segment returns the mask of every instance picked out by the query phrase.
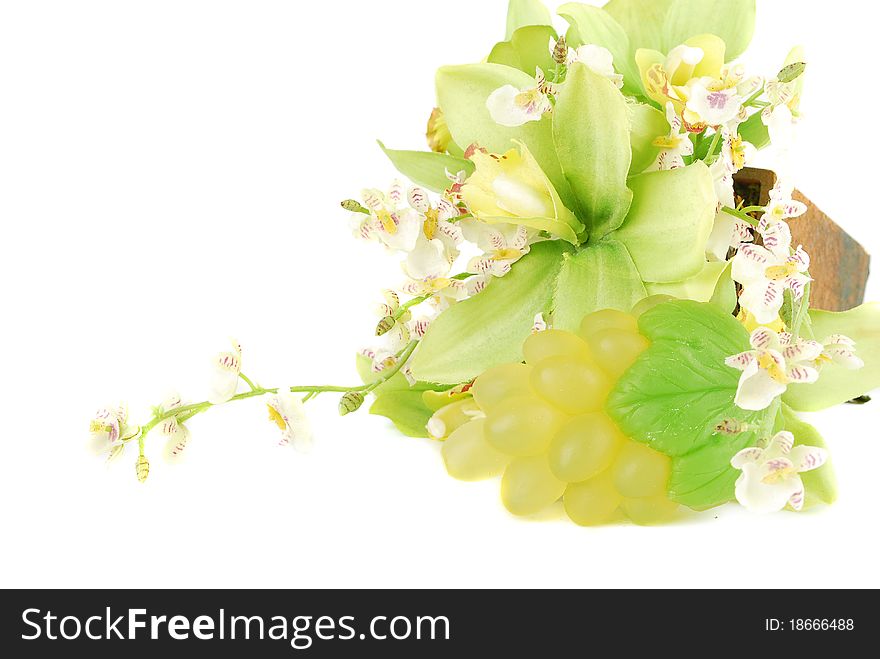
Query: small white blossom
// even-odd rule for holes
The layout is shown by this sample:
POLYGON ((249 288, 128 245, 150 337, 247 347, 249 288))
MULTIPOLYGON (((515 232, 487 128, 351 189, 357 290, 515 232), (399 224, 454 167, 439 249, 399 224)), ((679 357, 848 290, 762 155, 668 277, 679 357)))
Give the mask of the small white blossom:
POLYGON ((210 386, 208 401, 215 405, 225 403, 235 395, 237 388, 241 370, 241 347, 236 341, 232 341, 232 350, 218 354, 214 359, 213 366, 213 373, 210 386))
MULTIPOLYGON (((743 101, 735 87, 717 89, 717 81, 710 79, 701 79, 694 82, 690 88, 690 96, 686 105, 686 110, 697 118, 698 122, 711 126, 718 126, 725 125, 738 119, 743 101)), ((689 119, 689 123, 695 123, 689 119)))
POLYGON ((624 77, 616 72, 614 66, 612 53, 607 49, 601 46, 592 44, 587 44, 574 49, 570 48, 568 52, 567 63, 569 67, 578 62, 582 63, 595 73, 608 79, 618 88, 622 88, 624 84, 624 77))
POLYGON ((750 447, 738 452, 731 460, 731 466, 742 471, 736 482, 735 495, 738 502, 749 510, 756 513, 767 513, 779 511, 788 505, 797 512, 803 508, 805 495, 803 482, 799 474, 821 467, 827 461, 827 451, 822 448, 802 445, 794 447, 794 437, 789 431, 778 432, 765 447, 750 447))
POLYGON ((461 226, 464 236, 482 250, 483 254, 472 258, 467 265, 467 272, 479 275, 505 276, 511 269, 512 265, 530 251, 530 243, 537 232, 523 225, 503 224, 492 225, 476 220, 464 220, 461 226))
POLYGON ((667 102, 666 107, 666 117, 670 127, 669 135, 657 137, 652 143, 661 149, 653 164, 646 171, 659 171, 680 168, 685 166, 684 157, 693 155, 694 148, 686 130, 683 129, 683 123, 681 117, 676 112, 672 102, 667 102))
POLYGON ((753 314, 759 324, 769 324, 776 320, 783 303, 783 294, 786 289, 791 290, 794 299, 798 300, 803 296, 806 284, 812 279, 805 274, 810 264, 809 256, 800 246, 791 254, 791 235, 785 222, 768 222, 762 221, 758 228, 763 238, 764 246, 748 244, 742 245, 732 260, 732 278, 743 286, 739 301, 742 307, 753 314))
MULTIPOLYGON (((170 416, 162 421, 159 427, 160 432, 166 439, 164 454, 165 459, 170 462, 177 462, 183 457, 183 453, 188 443, 190 436, 189 430, 183 424, 179 422, 177 416, 170 416)), ((163 403, 161 407, 163 411, 167 412, 172 411, 182 406, 182 400, 180 396, 176 394, 171 394, 163 403)))
POLYGON ((552 104, 549 97, 554 91, 552 85, 547 82, 542 70, 537 68, 536 73, 535 86, 521 90, 511 85, 506 85, 494 90, 486 100, 486 106, 492 119, 500 125, 507 127, 517 127, 532 121, 540 121, 544 115, 552 110, 552 104))
POLYGON ((270 394, 267 398, 267 405, 270 420, 276 424, 281 431, 281 439, 279 443, 282 446, 291 446, 301 452, 307 452, 311 449, 313 436, 310 424, 305 412, 303 403, 299 395, 291 393, 290 391, 281 389, 278 394, 270 394))
POLYGON ((132 428, 128 424, 128 409, 126 405, 122 404, 116 406, 99 409, 90 422, 90 447, 95 454, 103 454, 111 451, 111 457, 121 448, 124 442, 140 430, 136 427, 132 428))
POLYGON ((760 327, 751 332, 750 343, 753 349, 727 358, 724 364, 742 371, 734 401, 737 406, 743 409, 755 411, 765 409, 793 383, 813 383, 819 378, 819 372, 816 363, 823 351, 823 346, 816 342, 799 338, 795 341, 789 333, 778 333, 766 327, 760 327))
POLYGON ((750 224, 724 211, 723 207, 731 208, 735 206, 735 200, 733 184, 733 166, 727 158, 721 157, 712 163, 709 169, 713 177, 713 181, 718 204, 713 229, 707 241, 706 252, 710 260, 725 261, 731 248, 738 249, 743 242, 751 242, 753 238, 750 224))
POLYGON ((407 205, 403 185, 398 181, 394 181, 387 193, 372 188, 362 191, 362 201, 369 214, 353 213, 352 217, 355 223, 354 232, 356 237, 381 243, 391 250, 408 252, 414 248, 420 232, 421 224, 417 213, 407 205))
POLYGON ((856 370, 864 367, 864 361, 855 354, 855 342, 847 336, 836 334, 828 337, 822 342, 823 346, 822 354, 820 356, 820 362, 829 362, 840 365, 851 370, 856 370))

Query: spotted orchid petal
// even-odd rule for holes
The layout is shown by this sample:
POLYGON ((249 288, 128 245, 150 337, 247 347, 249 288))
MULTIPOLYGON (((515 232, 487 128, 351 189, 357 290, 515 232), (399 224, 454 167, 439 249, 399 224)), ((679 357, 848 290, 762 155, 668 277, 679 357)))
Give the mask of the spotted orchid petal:
MULTIPOLYGON (((742 101, 735 88, 716 90, 700 81, 691 86, 691 94, 686 105, 687 110, 695 115, 699 122, 712 126, 718 126, 726 124, 737 117, 742 106, 742 101)), ((689 123, 698 123, 694 120, 689 123)))
POLYGON ((544 114, 552 110, 552 105, 548 97, 536 87, 530 89, 520 90, 511 85, 505 85, 492 92, 486 101, 486 107, 494 122, 506 127, 517 127, 533 121, 540 121, 544 114))
POLYGON ((750 462, 742 466, 742 472, 735 483, 735 496, 738 502, 751 512, 758 514, 765 514, 780 511, 788 504, 793 495, 803 490, 803 485, 800 477, 795 474, 779 477, 779 472, 767 467, 766 463, 750 462))
POLYGON ((770 351, 764 354, 773 362, 770 366, 764 369, 757 358, 742 371, 734 401, 740 409, 755 411, 766 409, 779 396, 786 391, 784 361, 781 356, 776 353, 770 351))
POLYGON ((209 390, 208 401, 215 405, 225 403, 235 395, 239 380, 241 368, 241 347, 237 342, 232 341, 232 350, 218 354, 215 358, 213 364, 213 373, 209 390))
POLYGON ((741 450, 731 458, 731 466, 737 469, 742 469, 744 465, 759 462, 764 452, 763 449, 756 447, 750 447, 741 450))
POLYGON ((278 394, 270 394, 266 400, 270 420, 274 422, 281 431, 281 438, 279 444, 283 446, 291 446, 302 452, 307 452, 311 449, 313 437, 309 421, 305 413, 303 402, 299 396, 281 389, 278 394))
POLYGON ((855 342, 848 337, 839 334, 827 337, 823 342, 823 347, 822 356, 834 363, 842 366, 851 370, 856 370, 864 367, 864 361, 856 355, 855 342))

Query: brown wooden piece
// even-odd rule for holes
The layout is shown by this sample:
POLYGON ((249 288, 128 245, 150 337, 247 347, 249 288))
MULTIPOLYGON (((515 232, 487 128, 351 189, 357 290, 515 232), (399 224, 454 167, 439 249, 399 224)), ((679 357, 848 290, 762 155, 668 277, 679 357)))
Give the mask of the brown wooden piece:
MULTIPOLYGON (((814 280, 811 286, 811 307, 831 311, 844 311, 863 303, 869 269, 870 257, 866 250, 801 193, 795 189, 793 198, 806 204, 808 209, 804 215, 790 221, 793 245, 803 245, 811 258, 810 273, 814 280)), ((769 201, 769 193, 776 181, 776 176, 772 171, 746 167, 735 175, 735 189, 737 196, 742 197, 746 205, 766 205, 769 201)))

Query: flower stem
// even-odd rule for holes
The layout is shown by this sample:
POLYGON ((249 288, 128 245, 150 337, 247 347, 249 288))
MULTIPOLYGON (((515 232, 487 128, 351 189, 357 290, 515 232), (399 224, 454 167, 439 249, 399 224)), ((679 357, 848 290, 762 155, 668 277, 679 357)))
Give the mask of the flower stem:
POLYGON ((758 226, 758 220, 757 220, 746 213, 745 210, 739 210, 726 206, 722 206, 722 210, 726 213, 737 218, 742 220, 748 223, 753 226, 758 226))
MULTIPOLYGON (((382 372, 380 377, 370 383, 352 386, 328 385, 307 385, 290 387, 289 392, 294 393, 306 393, 304 401, 311 399, 321 393, 334 392, 341 393, 356 392, 364 394, 370 393, 393 377, 401 370, 413 353, 420 340, 414 339, 398 352, 395 364, 382 372)), ((177 419, 178 423, 183 423, 216 405, 208 401, 185 405, 169 410, 163 410, 141 427, 139 433, 131 437, 129 441, 136 438, 138 442, 140 454, 144 455, 144 441, 149 432, 163 421, 172 417, 177 419)), ((264 388, 256 385, 244 375, 239 375, 252 389, 248 391, 235 395, 225 402, 241 401, 269 394, 275 394, 279 392, 279 388, 264 388)))

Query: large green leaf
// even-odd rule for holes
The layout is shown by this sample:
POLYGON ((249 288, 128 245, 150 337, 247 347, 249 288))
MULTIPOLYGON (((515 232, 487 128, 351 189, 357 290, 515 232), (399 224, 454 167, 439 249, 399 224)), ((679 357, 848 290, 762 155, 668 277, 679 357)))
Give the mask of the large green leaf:
POLYGON ((371 414, 383 416, 391 420, 399 431, 408 437, 425 438, 430 437, 425 427, 434 412, 423 402, 423 390, 415 388, 387 392, 376 397, 369 410, 371 414))
POLYGON ((776 410, 772 408, 757 412, 740 410, 734 403, 740 372, 725 365, 724 358, 749 348, 747 331, 733 317, 711 304, 684 300, 674 300, 657 305, 640 316, 639 327, 642 334, 651 341, 651 345, 619 380, 608 399, 607 410, 626 435, 674 458, 668 492, 674 500, 696 509, 703 509, 727 502, 734 497, 734 484, 739 472, 730 467, 730 458, 742 448, 754 444, 775 420, 776 410), (747 424, 748 431, 733 435, 720 434, 714 428, 725 419, 735 419, 747 424))
POLYGON ((631 158, 629 139, 629 121, 625 99, 609 80, 595 73, 583 64, 575 64, 570 70, 565 84, 559 94, 553 117, 553 135, 562 169, 576 197, 579 218, 585 224, 590 235, 598 239, 621 225, 633 196, 626 184, 631 158))
MULTIPOLYGON (((838 493, 836 480, 831 460, 829 458, 820 468, 802 473, 801 476, 805 491, 805 499, 804 508, 809 508, 819 503, 832 504, 836 501, 838 493)), ((795 446, 800 445, 812 446, 827 449, 827 445, 819 432, 815 428, 798 417, 793 410, 786 405, 782 405, 781 413, 784 429, 792 433, 795 439, 795 446)))
POLYGON ((811 384, 790 384, 782 400, 792 408, 799 411, 818 411, 850 400, 880 387, 880 303, 865 304, 845 312, 832 312, 813 310, 809 312, 809 330, 817 341, 823 341, 833 334, 843 334, 856 342, 856 354, 866 363, 860 370, 851 370, 836 364, 828 364, 823 367, 818 382, 811 384))
POLYGON ((629 312, 635 304, 646 296, 645 287, 626 249, 618 241, 606 240, 564 255, 563 264, 556 285, 553 302, 553 327, 572 331, 576 330, 585 315, 601 309, 616 309, 629 312))
POLYGON ((536 25, 519 28, 513 35, 510 40, 497 43, 488 57, 488 62, 500 64, 518 69, 532 76, 536 75, 536 68, 540 67, 545 72, 549 74, 554 64, 549 46, 550 42, 556 38, 556 32, 551 26, 536 25))
POLYGON ((666 14, 663 31, 664 35, 664 47, 660 51, 667 52, 694 36, 709 33, 720 37, 726 42, 726 60, 730 61, 736 58, 746 50, 752 38, 755 24, 755 0, 675 0, 666 14))
POLYGON ((633 54, 638 48, 645 48, 660 51, 664 50, 665 44, 663 34, 663 27, 666 14, 674 0, 611 0, 602 8, 619 23, 628 36, 630 49, 633 54))
POLYGON ((603 9, 586 4, 573 2, 564 4, 558 8, 558 12, 571 26, 567 38, 573 45, 592 44, 604 47, 612 54, 615 70, 624 76, 624 88, 631 93, 641 93, 640 77, 630 47, 629 40, 623 28, 603 9))
POLYGON ((536 25, 552 25, 552 18, 550 12, 540 0, 510 0, 508 8, 506 31, 506 39, 510 39, 517 30, 525 26, 536 25))
POLYGON ((629 185, 633 193, 633 201, 628 215, 621 227, 611 235, 626 246, 644 280, 650 282, 671 282, 684 280, 697 275, 704 266, 706 242, 713 226, 717 202, 711 174, 703 162, 698 162, 686 167, 643 174, 629 179, 629 185))
POLYGON ((535 314, 550 310, 553 289, 562 264, 563 254, 571 249, 561 241, 547 241, 533 245, 529 254, 518 261, 507 275, 492 281, 486 290, 447 309, 431 324, 413 358, 411 369, 414 376, 423 381, 448 384, 455 384, 472 379, 492 366, 522 360, 522 344, 531 331, 535 314))
POLYGON ((666 135, 670 130, 664 113, 650 105, 639 103, 628 103, 627 107, 631 129, 630 138, 632 157, 629 174, 634 175, 641 173, 653 163, 660 151, 660 147, 654 145, 654 141, 659 137, 666 135))
POLYGON ((514 68, 498 64, 484 63, 443 67, 438 70, 436 77, 438 101, 455 142, 463 148, 476 143, 494 153, 504 153, 514 146, 513 139, 524 143, 553 184, 566 207, 573 208, 573 198, 562 171, 553 142, 551 118, 548 117, 513 128, 499 125, 491 117, 486 106, 486 100, 493 91, 505 85, 512 85, 520 89, 535 87, 534 77, 514 68))
POLYGON ((474 164, 469 160, 435 152, 426 152, 388 149, 382 142, 378 141, 380 147, 398 171, 414 182, 437 193, 443 193, 451 184, 446 172, 455 174, 463 170, 469 175, 474 172, 474 164))

